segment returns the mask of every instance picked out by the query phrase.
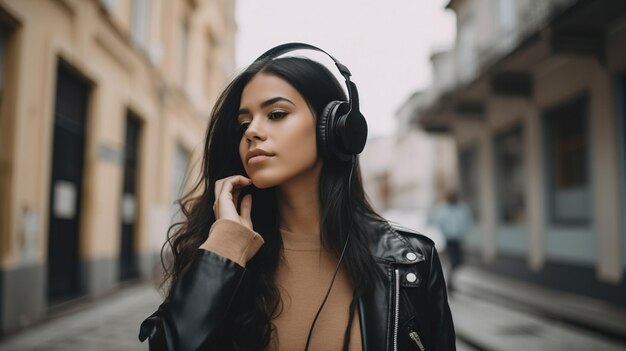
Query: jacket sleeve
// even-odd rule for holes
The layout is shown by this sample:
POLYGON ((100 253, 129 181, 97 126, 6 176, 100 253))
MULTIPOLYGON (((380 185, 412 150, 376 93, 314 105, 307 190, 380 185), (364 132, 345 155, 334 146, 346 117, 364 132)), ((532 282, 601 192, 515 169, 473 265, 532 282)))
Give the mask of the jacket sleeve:
POLYGON ((149 337, 149 350, 190 351, 217 344, 219 329, 228 315, 234 296, 236 296, 240 286, 247 280, 247 274, 245 268, 230 260, 213 252, 203 249, 197 249, 191 264, 181 275, 176 282, 168 299, 160 305, 158 309, 141 324, 139 338, 142 342, 149 337))
POLYGON ((428 281, 428 304, 431 328, 433 335, 432 340, 434 344, 434 350, 456 350, 456 342, 455 331, 447 296, 446 286, 441 265, 437 251, 433 245, 431 253, 430 270, 428 281))

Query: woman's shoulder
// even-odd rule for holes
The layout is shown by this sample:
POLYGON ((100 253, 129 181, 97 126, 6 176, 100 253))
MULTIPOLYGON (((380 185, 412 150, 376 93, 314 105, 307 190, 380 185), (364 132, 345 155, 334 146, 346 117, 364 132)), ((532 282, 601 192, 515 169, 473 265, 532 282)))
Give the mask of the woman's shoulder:
POLYGON ((431 253, 435 246, 433 240, 415 230, 410 229, 386 220, 379 220, 370 222, 372 246, 373 252, 375 256, 387 258, 396 257, 391 261, 405 261, 407 253, 411 252, 415 254, 417 258, 426 259, 431 253))
POLYGON ((410 240, 414 240, 418 241, 424 245, 434 246, 435 245, 433 240, 424 234, 420 233, 420 232, 413 229, 407 228, 398 224, 391 222, 388 223, 392 228, 394 230, 400 235, 410 240))

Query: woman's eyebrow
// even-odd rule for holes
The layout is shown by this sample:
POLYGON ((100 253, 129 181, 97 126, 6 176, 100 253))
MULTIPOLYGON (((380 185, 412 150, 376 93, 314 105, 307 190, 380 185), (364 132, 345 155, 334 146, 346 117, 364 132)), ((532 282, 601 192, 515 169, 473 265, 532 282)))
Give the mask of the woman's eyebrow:
MULTIPOLYGON (((285 101, 295 106, 293 102, 286 98, 282 97, 276 97, 267 100, 261 103, 259 107, 264 108, 273 104, 279 101, 285 101)), ((246 114, 250 113, 249 109, 245 108, 243 108, 238 111, 238 115, 246 114)))
POLYGON ((286 98, 282 97, 277 97, 267 100, 259 105, 263 108, 273 104, 279 101, 285 101, 295 106, 295 104, 286 98))

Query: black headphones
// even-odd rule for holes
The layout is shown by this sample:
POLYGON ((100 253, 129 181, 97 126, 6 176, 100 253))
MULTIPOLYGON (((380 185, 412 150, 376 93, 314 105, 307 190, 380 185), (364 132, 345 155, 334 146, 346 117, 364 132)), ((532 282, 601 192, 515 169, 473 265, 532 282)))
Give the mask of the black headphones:
POLYGON ((351 74, 348 68, 324 50, 309 44, 293 42, 280 45, 270 49, 257 58, 255 62, 266 59, 272 59, 288 52, 301 49, 309 49, 322 52, 332 59, 341 74, 345 79, 348 90, 349 101, 332 101, 325 106, 317 120, 317 139, 318 149, 323 158, 328 160, 351 161, 354 156, 362 152, 366 142, 368 130, 366 121, 359 109, 359 101, 357 87, 350 79, 351 74))

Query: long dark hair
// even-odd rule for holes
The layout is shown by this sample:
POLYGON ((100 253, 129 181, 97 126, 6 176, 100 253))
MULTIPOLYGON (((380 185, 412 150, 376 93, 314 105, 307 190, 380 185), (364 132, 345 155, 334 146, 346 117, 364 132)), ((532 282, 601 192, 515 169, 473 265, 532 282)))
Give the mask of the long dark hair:
MULTIPOLYGON (((283 79, 293 86, 304 98, 316 119, 329 101, 347 99, 340 85, 328 69, 319 63, 305 58, 291 57, 255 61, 228 85, 215 104, 206 134, 206 139, 200 174, 196 183, 178 202, 185 217, 183 221, 172 225, 168 231, 167 240, 161 251, 161 259, 165 272, 161 287, 169 281, 166 298, 170 295, 172 288, 182 271, 190 264, 194 253, 207 238, 211 225, 216 221, 212 207, 215 199, 214 186, 217 180, 236 174, 246 174, 238 152, 238 147, 242 134, 236 120, 243 89, 256 74, 261 73, 274 75, 283 79), (169 245, 174 262, 167 262, 165 250, 169 245)), ((354 167, 351 186, 348 185, 351 163, 324 160, 319 181, 321 242, 324 248, 339 257, 349 231, 353 232, 343 260, 354 290, 355 298, 350 306, 350 316, 354 313, 357 297, 373 284, 374 274, 378 274, 379 270, 369 249, 367 222, 384 220, 373 209, 364 192, 358 158, 354 167)), ((282 243, 279 227, 280 221, 275 188, 255 189, 252 193, 253 202, 251 216, 255 231, 263 236, 265 243, 257 254, 247 263, 246 268, 255 278, 251 283, 254 296, 243 301, 232 312, 224 332, 226 343, 223 347, 231 349, 244 349, 251 345, 260 349, 269 345, 273 327, 272 322, 281 312, 281 300, 275 279, 281 253, 282 243)), ((344 348, 350 336, 348 327, 345 335, 344 348)))

